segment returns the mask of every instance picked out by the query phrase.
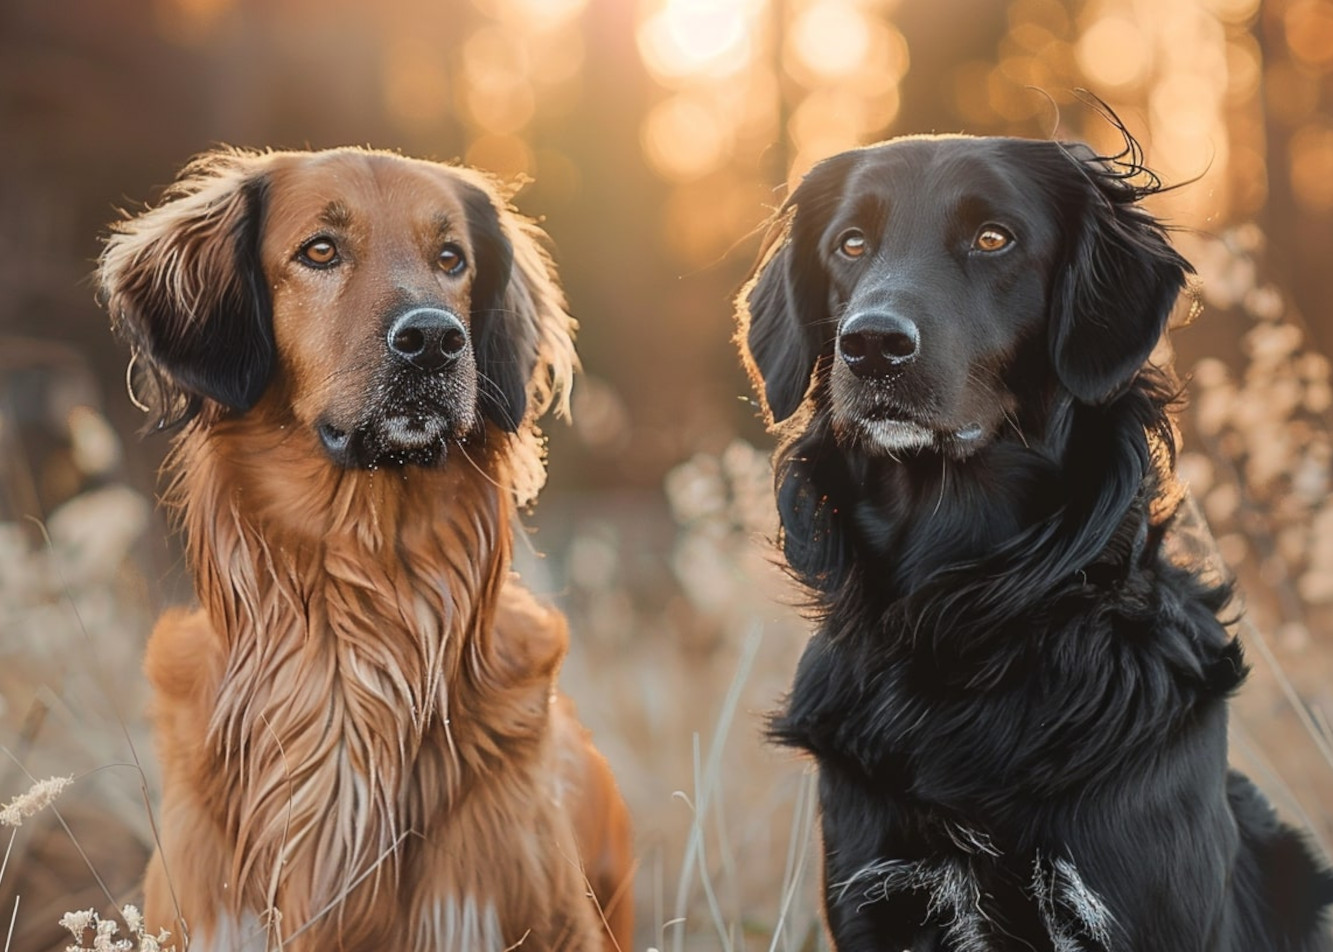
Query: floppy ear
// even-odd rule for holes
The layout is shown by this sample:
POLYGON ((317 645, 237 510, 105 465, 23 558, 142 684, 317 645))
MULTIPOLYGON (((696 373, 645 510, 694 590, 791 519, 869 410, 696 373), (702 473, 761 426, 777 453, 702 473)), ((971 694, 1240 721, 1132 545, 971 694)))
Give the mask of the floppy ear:
POLYGON ((776 423, 789 418, 804 399, 818 355, 818 345, 802 320, 821 320, 825 306, 822 295, 809 293, 805 286, 817 284, 819 275, 802 273, 819 266, 794 249, 789 222, 775 228, 777 233, 769 236, 755 274, 742 291, 736 303, 741 325, 737 337, 753 383, 763 393, 771 420, 776 423))
MULTIPOLYGON (((830 492, 845 490, 846 477, 841 468, 842 454, 826 446, 808 445, 809 441, 800 441, 783 452, 776 468, 776 501, 781 525, 780 540, 787 566, 794 576, 811 589, 826 593, 834 591, 844 582, 849 559, 847 535, 830 492)), ((838 498, 855 498, 854 488, 849 495, 843 494, 838 498)))
POLYGON ((260 259, 260 240, 266 201, 266 177, 255 168, 254 156, 238 152, 222 151, 202 156, 186 167, 158 207, 115 226, 99 262, 99 284, 116 332, 129 343, 142 372, 136 392, 147 399, 154 426, 161 428, 184 423, 207 406, 212 412, 247 410, 257 402, 270 380, 274 359, 270 298, 260 259))
POLYGON ((536 225, 511 210, 487 187, 472 182, 465 186, 464 197, 477 270, 472 290, 471 317, 473 345, 479 372, 479 402, 486 417, 506 432, 516 432, 529 412, 535 418, 556 402, 559 413, 568 416, 568 395, 575 365, 572 335, 575 325, 568 313, 553 262, 542 246, 545 236, 536 225))
POLYGON ((1171 247, 1159 222, 1135 203, 1160 188, 1155 182, 1141 189, 1126 182, 1126 175, 1140 168, 1112 168, 1106 160, 1081 150, 1069 165, 1069 175, 1082 175, 1083 198, 1073 204, 1082 210, 1071 226, 1070 249, 1053 288, 1049 342, 1054 369, 1061 382, 1082 403, 1097 405, 1111 401, 1131 383, 1157 343, 1191 266, 1171 247))
POLYGON ((803 402, 817 359, 832 337, 829 325, 829 286, 818 242, 831 209, 836 205, 855 155, 854 151, 833 157, 815 167, 783 205, 766 236, 754 271, 735 302, 739 323, 737 341, 753 383, 763 393, 772 423, 788 419, 803 402))

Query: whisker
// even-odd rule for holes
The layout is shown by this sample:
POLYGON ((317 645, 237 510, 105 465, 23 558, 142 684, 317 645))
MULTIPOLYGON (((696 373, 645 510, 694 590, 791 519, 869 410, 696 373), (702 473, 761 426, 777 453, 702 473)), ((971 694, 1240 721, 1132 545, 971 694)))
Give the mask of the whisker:
POLYGON ((504 492, 508 492, 510 488, 497 480, 490 474, 474 459, 467 452, 466 445, 462 443, 457 443, 457 448, 463 459, 485 480, 495 488, 504 492))
POLYGON ((502 413, 504 418, 503 423, 510 429, 517 429, 520 421, 516 420, 511 414, 504 393, 499 384, 478 368, 477 377, 478 390, 491 398, 498 412, 502 413))
POLYGON ((1019 421, 1008 408, 1004 408, 1001 413, 1008 424, 1013 428, 1025 448, 1031 449, 1030 444, 1024 433, 1019 421))

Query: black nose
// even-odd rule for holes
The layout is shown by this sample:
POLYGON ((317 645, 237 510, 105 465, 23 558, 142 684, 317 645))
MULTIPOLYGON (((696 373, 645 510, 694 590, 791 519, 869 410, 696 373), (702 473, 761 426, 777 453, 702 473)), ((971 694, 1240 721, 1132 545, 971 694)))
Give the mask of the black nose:
POLYGON ((838 351, 845 364, 857 377, 869 379, 887 376, 915 358, 919 349, 919 331, 914 322, 892 313, 876 312, 865 312, 854 315, 846 322, 840 332, 838 340, 838 351))
POLYGON ((394 354, 421 370, 430 371, 441 370, 456 361, 463 353, 468 343, 468 333, 460 320, 448 311, 432 308, 415 308, 394 321, 387 334, 388 346, 394 354))

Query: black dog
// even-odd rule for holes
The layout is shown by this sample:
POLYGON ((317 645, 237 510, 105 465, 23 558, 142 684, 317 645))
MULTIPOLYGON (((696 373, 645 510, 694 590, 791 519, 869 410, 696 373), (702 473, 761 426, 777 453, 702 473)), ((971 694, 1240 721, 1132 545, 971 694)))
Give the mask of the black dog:
POLYGON ((1165 411, 1175 391, 1167 375, 1147 363, 1190 268, 1138 201, 1161 186, 1139 163, 1136 143, 1110 159, 1058 142, 953 137, 904 139, 838 155, 818 165, 784 204, 739 303, 742 349, 781 438, 775 471, 786 559, 812 595, 819 622, 773 736, 812 753, 820 766, 827 922, 838 950, 1121 952, 1330 950, 1321 911, 1333 898, 1333 877, 1242 775, 1227 771, 1226 701, 1245 676, 1240 647, 1216 619, 1230 593, 1167 559, 1162 543, 1174 516, 1173 433, 1165 411))

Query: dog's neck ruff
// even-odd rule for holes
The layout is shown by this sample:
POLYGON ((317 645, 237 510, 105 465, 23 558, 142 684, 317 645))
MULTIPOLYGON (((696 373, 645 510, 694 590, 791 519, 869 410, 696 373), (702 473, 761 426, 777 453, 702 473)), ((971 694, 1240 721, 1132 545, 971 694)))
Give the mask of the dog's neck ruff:
POLYGON ((505 489, 503 459, 456 460, 442 470, 354 471, 336 469, 314 448, 275 428, 250 425, 243 419, 185 431, 168 466, 180 461, 168 496, 179 509, 201 604, 226 646, 226 659, 208 732, 215 775, 215 813, 234 849, 232 901, 256 910, 281 909, 287 938, 305 921, 325 915, 344 938, 371 915, 376 893, 394 886, 414 837, 451 807, 499 746, 520 751, 540 735, 558 652, 534 666, 523 667, 491 650, 497 607, 509 570, 512 503, 505 489))

